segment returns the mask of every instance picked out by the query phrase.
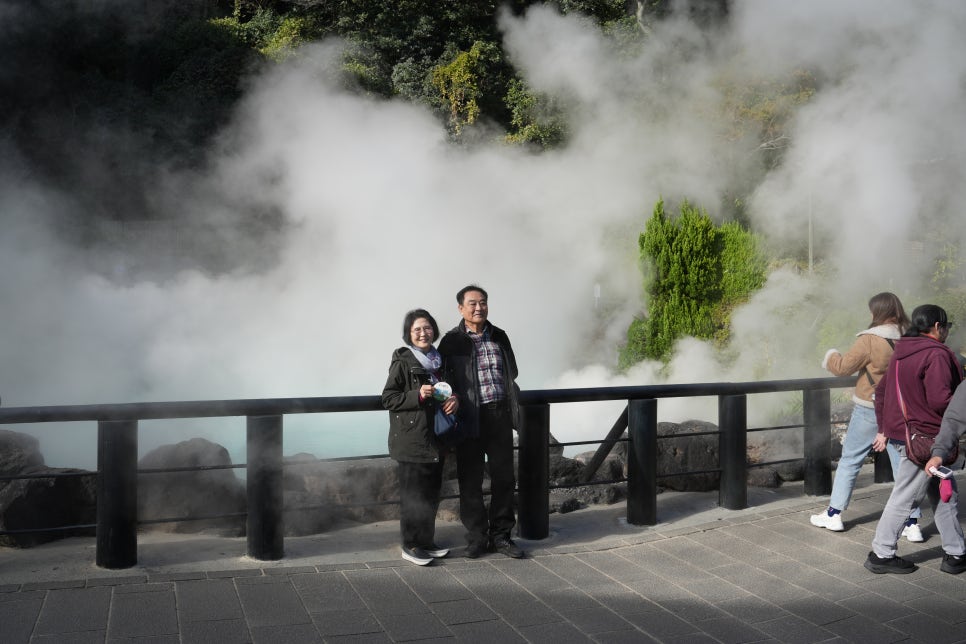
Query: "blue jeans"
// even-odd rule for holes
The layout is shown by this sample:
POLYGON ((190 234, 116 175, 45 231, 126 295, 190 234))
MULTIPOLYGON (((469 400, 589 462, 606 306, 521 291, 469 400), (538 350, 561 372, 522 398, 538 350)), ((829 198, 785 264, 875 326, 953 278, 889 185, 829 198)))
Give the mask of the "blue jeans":
MULTIPOLYGON (((835 473, 829 506, 842 511, 848 507, 859 471, 869 453, 878 430, 874 409, 855 404, 842 447, 842 453, 835 473)), ((887 449, 893 472, 894 479, 898 480, 900 456, 895 446, 889 443, 887 449)), ((921 515, 921 509, 915 506, 910 517, 918 519, 921 515)))

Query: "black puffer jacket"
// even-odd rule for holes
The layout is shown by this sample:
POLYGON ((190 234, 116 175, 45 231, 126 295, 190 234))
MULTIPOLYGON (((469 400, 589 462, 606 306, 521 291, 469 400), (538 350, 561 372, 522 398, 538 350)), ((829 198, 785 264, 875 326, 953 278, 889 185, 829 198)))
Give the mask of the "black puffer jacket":
MULTIPOLYGON (((464 321, 444 335, 439 345, 439 352, 443 355, 445 379, 452 385, 454 394, 459 396, 460 404, 457 414, 468 435, 475 437, 479 436, 479 392, 477 359, 473 341, 467 333, 464 321)), ((504 367, 504 386, 507 396, 514 428, 520 429, 520 415, 518 401, 519 388, 515 381, 518 375, 518 371, 514 353, 507 335, 502 329, 488 323, 489 338, 501 347, 504 367)))
POLYGON ((419 402, 419 389, 421 385, 430 383, 429 373, 418 361, 409 347, 401 347, 393 352, 387 380, 382 393, 382 406, 389 411, 390 425, 388 442, 390 457, 397 461, 428 463, 439 462, 441 458, 441 447, 435 437, 433 426, 437 402, 432 398, 419 402))

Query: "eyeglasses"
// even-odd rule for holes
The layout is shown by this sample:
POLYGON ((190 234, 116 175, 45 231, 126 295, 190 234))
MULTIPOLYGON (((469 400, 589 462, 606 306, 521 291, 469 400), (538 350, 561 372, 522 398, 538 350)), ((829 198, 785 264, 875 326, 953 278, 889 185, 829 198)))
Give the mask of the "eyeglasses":
POLYGON ((940 323, 940 326, 948 330, 949 329, 953 326, 953 323, 951 322, 948 322, 944 323, 940 323))

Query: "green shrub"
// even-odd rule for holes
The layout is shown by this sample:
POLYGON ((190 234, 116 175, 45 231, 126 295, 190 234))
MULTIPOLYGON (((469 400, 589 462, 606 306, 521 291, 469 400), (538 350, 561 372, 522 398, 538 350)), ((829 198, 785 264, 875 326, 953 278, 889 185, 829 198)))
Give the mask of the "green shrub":
POLYGON ((624 369, 643 359, 669 361, 675 341, 684 336, 713 340, 722 345, 728 341, 731 311, 765 283, 767 263, 759 239, 734 221, 717 227, 705 211, 683 202, 676 220, 667 217, 662 199, 657 204, 639 239, 642 267, 645 273, 645 286, 648 297, 648 315, 633 321, 628 329, 627 342, 619 353, 619 366, 624 369))

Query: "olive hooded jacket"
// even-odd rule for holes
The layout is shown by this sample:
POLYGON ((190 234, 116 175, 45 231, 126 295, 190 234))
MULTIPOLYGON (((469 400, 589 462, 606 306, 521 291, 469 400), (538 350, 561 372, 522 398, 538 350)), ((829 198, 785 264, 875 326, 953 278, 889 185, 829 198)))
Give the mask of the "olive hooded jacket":
POLYGON ((434 421, 437 402, 432 398, 419 401, 419 387, 430 382, 429 374, 416 358, 408 346, 403 346, 393 352, 388 375, 382 394, 382 406, 389 411, 390 425, 388 442, 390 457, 396 461, 426 463, 440 462, 442 447, 435 437, 434 421))

